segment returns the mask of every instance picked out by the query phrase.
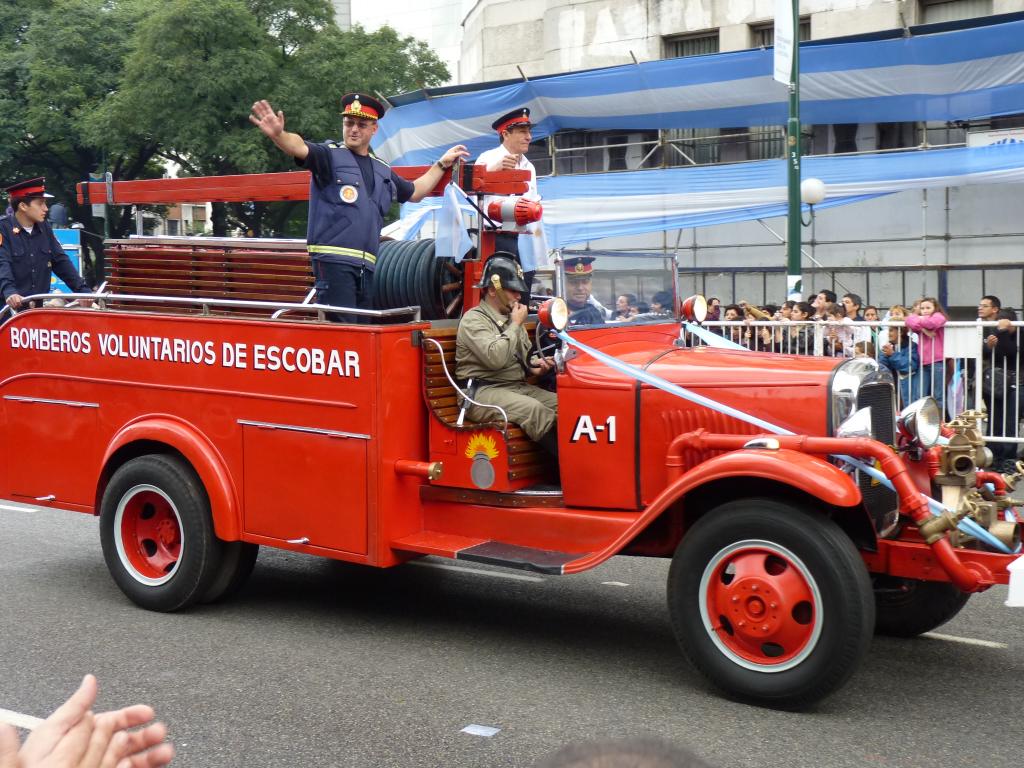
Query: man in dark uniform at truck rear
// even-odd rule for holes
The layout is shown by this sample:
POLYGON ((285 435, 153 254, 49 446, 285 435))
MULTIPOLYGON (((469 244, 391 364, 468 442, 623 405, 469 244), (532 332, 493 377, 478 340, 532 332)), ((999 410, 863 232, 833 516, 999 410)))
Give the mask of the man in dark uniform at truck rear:
POLYGON ((569 326, 603 324, 605 320, 604 313, 591 302, 593 265, 594 257, 590 256, 565 258, 564 264, 566 301, 569 311, 569 318, 568 322, 569 326))
MULTIPOLYGON (((552 455, 557 455, 557 394, 526 383, 527 376, 542 374, 552 369, 553 363, 545 358, 530 359, 531 340, 523 325, 529 309, 521 300, 526 291, 522 268, 510 253, 497 252, 487 261, 481 285, 481 303, 465 313, 459 325, 456 341, 456 375, 463 381, 473 380, 471 397, 481 403, 503 407, 511 422, 518 424, 528 436, 552 455)), ((496 410, 471 405, 466 411, 469 418, 476 421, 501 420, 496 410)))
POLYGON ((314 143, 284 129, 285 119, 283 112, 275 112, 266 100, 253 104, 250 120, 285 153, 295 158, 297 164, 311 170, 307 246, 313 267, 318 303, 364 309, 372 308, 372 282, 383 221, 393 202, 419 201, 436 186, 445 170, 461 157, 469 157, 465 147, 460 145, 451 148, 422 175, 411 183, 393 172, 389 165, 370 153, 370 143, 385 109, 381 103, 365 95, 348 94, 342 98, 343 141, 314 143))
POLYGON ((54 197, 45 192, 45 179, 41 177, 16 183, 6 188, 14 213, 0 217, 0 292, 6 304, 14 309, 23 308, 23 296, 51 293, 51 273, 55 273, 75 293, 89 292, 90 288, 59 244, 46 217, 48 209, 46 199, 54 197))

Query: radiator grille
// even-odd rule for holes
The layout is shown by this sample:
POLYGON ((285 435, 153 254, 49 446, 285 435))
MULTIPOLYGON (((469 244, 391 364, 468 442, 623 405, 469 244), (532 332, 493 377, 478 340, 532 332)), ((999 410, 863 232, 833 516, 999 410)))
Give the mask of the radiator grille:
MULTIPOLYGON (((895 394, 893 386, 888 383, 870 383, 861 386, 858 391, 858 408, 871 407, 872 435, 878 441, 892 446, 895 440, 895 394)), ((867 511, 871 514, 876 530, 882 533, 895 522, 898 508, 898 497, 896 493, 863 472, 857 472, 857 480, 867 511)))

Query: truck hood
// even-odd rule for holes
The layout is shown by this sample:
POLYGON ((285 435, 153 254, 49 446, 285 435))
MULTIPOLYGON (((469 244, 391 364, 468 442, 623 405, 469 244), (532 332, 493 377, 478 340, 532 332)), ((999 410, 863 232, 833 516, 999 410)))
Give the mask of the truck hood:
MULTIPOLYGON (((842 361, 830 358, 762 353, 701 347, 693 348, 678 347, 652 338, 616 340, 608 334, 591 339, 579 338, 583 343, 667 381, 777 426, 799 433, 827 435, 829 387, 834 371, 842 361)), ((636 380, 577 349, 568 366, 568 387, 583 389, 635 389, 636 380)), ((673 395, 643 384, 645 409, 694 413, 694 406, 673 395)), ((756 433, 764 430, 731 418, 719 416, 708 420, 694 416, 693 426, 704 424, 718 431, 756 433)))
MULTIPOLYGON (((707 347, 679 347, 651 340, 616 340, 606 336, 594 339, 581 338, 580 341, 624 362, 681 386, 705 389, 730 389, 738 387, 827 385, 835 368, 843 361, 830 358, 718 349, 707 347)), ((617 383, 633 386, 633 378, 576 349, 574 357, 568 365, 573 379, 584 385, 613 386, 617 383)))

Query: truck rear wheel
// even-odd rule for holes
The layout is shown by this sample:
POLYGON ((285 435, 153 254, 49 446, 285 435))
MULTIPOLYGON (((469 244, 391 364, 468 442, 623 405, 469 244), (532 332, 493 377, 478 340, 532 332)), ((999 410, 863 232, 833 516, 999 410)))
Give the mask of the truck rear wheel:
POLYGON ((869 576, 854 544, 834 522, 798 507, 768 499, 747 499, 728 502, 708 513, 685 534, 673 558, 668 581, 668 600, 672 625, 679 644, 694 667, 728 695, 772 707, 802 709, 839 688, 857 668, 868 651, 875 621, 875 607, 869 576))
POLYGON ((966 604, 972 594, 963 592, 950 583, 913 580, 886 577, 875 579, 876 619, 875 631, 879 634, 897 637, 914 637, 937 628, 958 614, 966 604))
POLYGON ((101 501, 100 534, 106 564, 119 588, 135 603, 150 610, 168 612, 186 608, 201 598, 214 583, 222 562, 223 544, 214 534, 207 495, 195 471, 178 457, 165 455, 148 455, 131 460, 115 471, 101 501))
POLYGON ((223 554, 220 566, 216 575, 208 589, 201 599, 202 603, 212 603, 229 598, 241 588, 252 572, 259 552, 259 545, 241 541, 223 542, 223 554))

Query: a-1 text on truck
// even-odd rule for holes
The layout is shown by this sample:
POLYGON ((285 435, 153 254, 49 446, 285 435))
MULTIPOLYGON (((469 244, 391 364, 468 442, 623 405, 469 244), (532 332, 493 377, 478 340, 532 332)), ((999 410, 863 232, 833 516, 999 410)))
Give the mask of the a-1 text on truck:
MULTIPOLYGON (((0 463, 0 497, 98 516, 103 555, 115 581, 128 598, 151 611, 176 611, 226 598, 246 581, 260 545, 384 568, 429 555, 569 576, 623 555, 671 558, 666 597, 673 630, 686 657, 724 693, 770 706, 803 708, 838 688, 857 670, 875 631, 913 637, 954 617, 973 593, 1008 582, 1019 558, 1020 526, 1012 493, 1019 476, 985 471, 989 455, 971 413, 943 426, 935 402, 926 398, 897 413, 892 379, 872 361, 754 353, 695 343, 702 299, 679 302, 673 316, 565 330, 566 304, 557 297, 542 305, 531 331, 557 362, 558 458, 555 462, 499 414, 484 424, 466 420, 454 378, 454 344, 460 311, 480 300, 475 286, 494 241, 484 232, 476 255, 460 263, 434 257, 432 241, 389 242, 383 245, 376 277, 377 306, 361 325, 330 322, 331 307, 314 304, 303 242, 233 238, 134 238, 106 243, 108 283, 91 295, 93 306, 5 310, 0 329, 0 400, 6 433, 18 435, 0 463), (74 457, 54 472, 52 456, 74 457)), ((305 199, 308 176, 298 173, 79 185, 83 203, 122 203, 305 199)), ((522 172, 461 171, 462 186, 473 194, 513 194, 524 189, 522 172)))

